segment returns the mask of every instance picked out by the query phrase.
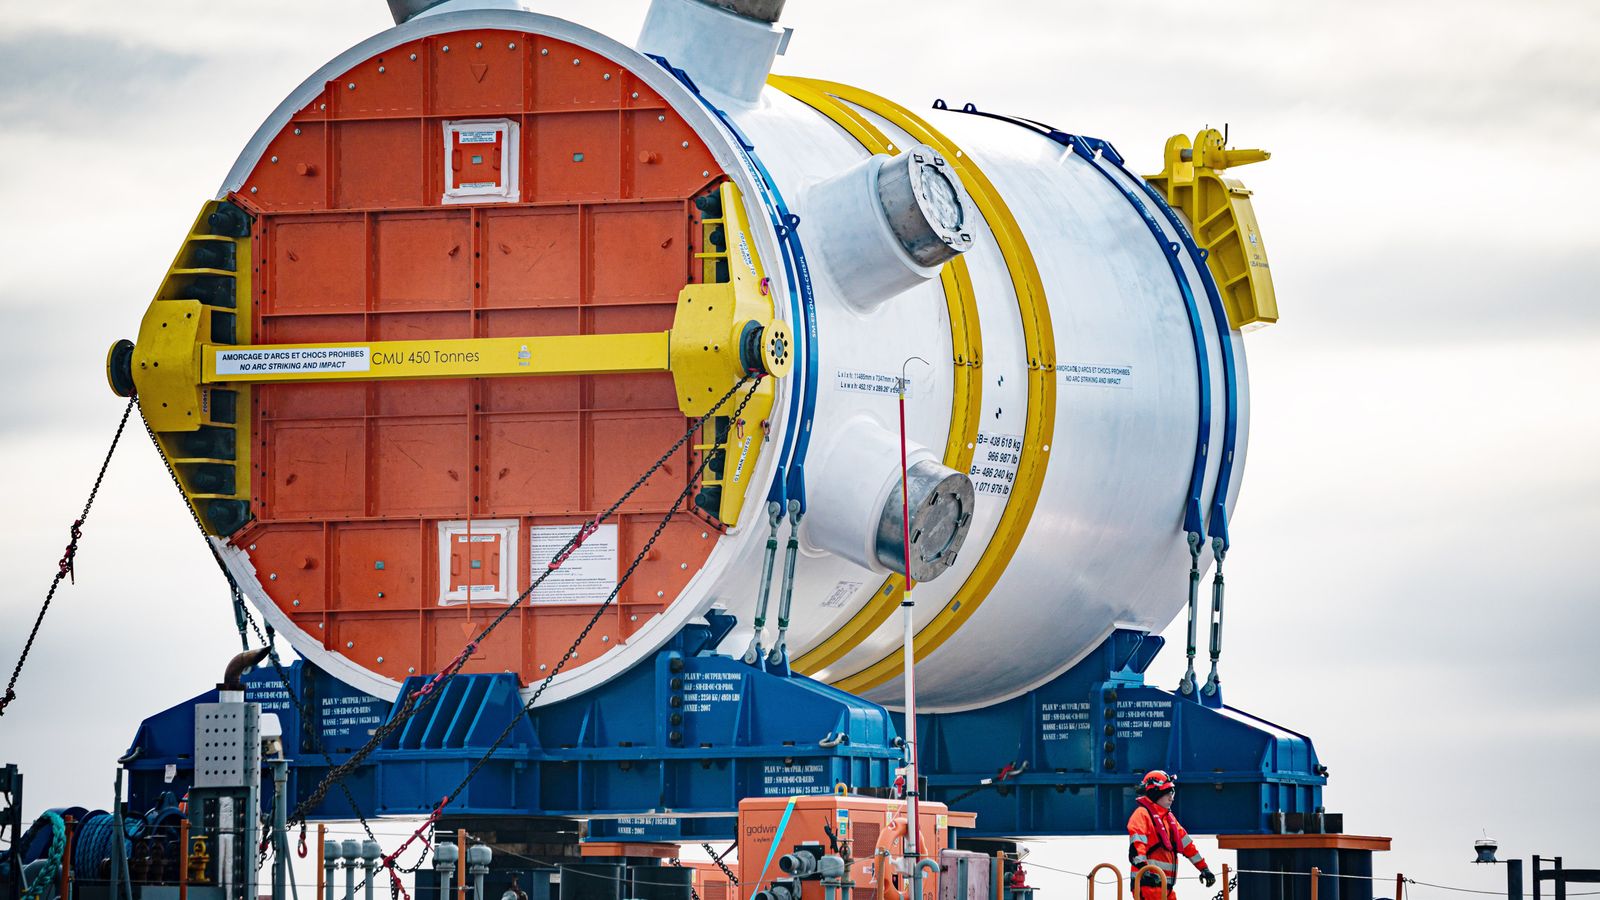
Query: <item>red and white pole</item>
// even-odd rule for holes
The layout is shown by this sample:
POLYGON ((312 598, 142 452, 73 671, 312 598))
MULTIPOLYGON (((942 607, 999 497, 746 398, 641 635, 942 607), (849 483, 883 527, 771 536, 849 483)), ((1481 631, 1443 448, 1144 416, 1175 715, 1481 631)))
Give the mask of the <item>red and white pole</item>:
POLYGON ((906 398, 906 368, 912 360, 926 361, 914 356, 904 362, 898 386, 899 423, 902 478, 902 501, 904 572, 905 586, 901 606, 903 622, 903 675, 905 720, 907 825, 905 854, 905 878, 917 889, 911 900, 922 900, 919 861, 918 762, 917 749, 916 702, 914 671, 914 621, 913 578, 911 572, 911 556, 906 398))

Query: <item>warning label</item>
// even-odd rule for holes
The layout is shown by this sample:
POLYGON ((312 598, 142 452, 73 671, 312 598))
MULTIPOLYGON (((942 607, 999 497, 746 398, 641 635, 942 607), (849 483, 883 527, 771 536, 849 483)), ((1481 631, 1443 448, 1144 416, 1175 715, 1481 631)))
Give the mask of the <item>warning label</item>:
MULTIPOLYGON (((602 603, 616 589, 618 581, 618 527, 614 524, 602 524, 555 569, 528 597, 531 603, 602 603)), ((577 530, 577 525, 537 526, 531 528, 532 578, 538 578, 558 553, 562 551, 577 530)))
POLYGON ((828 596, 820 605, 824 608, 840 608, 859 590, 864 582, 849 580, 839 580, 828 596))
POLYGON ((1120 389, 1132 389, 1132 365, 1117 365, 1077 363, 1064 363, 1057 366, 1063 384, 1096 386, 1120 389))
POLYGON ((370 370, 370 347, 312 347, 314 348, 279 349, 217 350, 214 368, 217 375, 251 375, 281 373, 333 372, 365 372, 370 370))

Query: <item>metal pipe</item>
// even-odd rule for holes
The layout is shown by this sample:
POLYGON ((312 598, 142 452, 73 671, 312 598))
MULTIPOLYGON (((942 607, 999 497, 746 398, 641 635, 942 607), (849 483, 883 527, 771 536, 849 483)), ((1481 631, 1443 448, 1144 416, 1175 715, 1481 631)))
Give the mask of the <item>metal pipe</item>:
POLYGON ((377 842, 371 839, 362 842, 362 852, 366 874, 365 885, 365 900, 373 900, 375 882, 377 873, 381 867, 381 848, 377 842))
POLYGON ((914 900, 921 900, 921 869, 915 860, 920 850, 919 842, 918 771, 915 679, 913 578, 911 569, 912 545, 910 534, 908 457, 906 415, 907 368, 913 359, 928 365, 926 360, 914 355, 903 362, 901 375, 897 384, 902 486, 902 514, 905 591, 902 602, 903 636, 903 676, 906 760, 907 766, 906 792, 908 821, 905 856, 912 882, 914 900))
POLYGON ((70 893, 72 877, 72 867, 75 825, 74 817, 68 814, 64 817, 65 833, 65 844, 60 881, 60 900, 70 900, 70 893))
POLYGON ((390 11, 396 25, 402 24, 425 11, 446 1, 447 0, 387 0, 390 11))
POLYGON ((127 844, 125 839, 118 839, 127 835, 123 817, 124 807, 122 798, 123 790, 124 766, 139 754, 137 750, 118 762, 114 784, 113 822, 114 828, 110 894, 114 897, 119 895, 125 900, 132 900, 131 880, 128 869, 127 844))
MULTIPOLYGON (((1231 900, 1230 877, 1230 867, 1228 863, 1223 863, 1221 869, 1222 875, 1221 879, 1222 883, 1222 900, 1231 900)), ((1398 896, 1394 900, 1398 900, 1398 896)))
POLYGON ((180 820, 179 829, 179 849, 178 896, 179 900, 187 900, 187 895, 189 876, 189 845, 190 823, 186 813, 180 820))
MULTIPOLYGON (((1088 890, 1087 894, 1088 900, 1094 900, 1097 884, 1096 875, 1103 870, 1108 870, 1112 872, 1117 890, 1117 900, 1123 900, 1124 892, 1120 871, 1115 864, 1107 863, 1100 863, 1091 869, 1087 876, 1088 882, 1088 890)), ((1226 894, 1223 900, 1227 900, 1226 894)))
POLYGON ((238 691, 246 690, 242 680, 242 675, 267 657, 270 648, 264 647, 256 650, 248 650, 235 655, 231 658, 226 667, 223 681, 217 686, 219 690, 238 691))
POLYGON ((345 871, 345 900, 354 900, 355 894, 355 883, 354 879, 357 860, 359 859, 359 843, 352 839, 341 842, 341 848, 345 871))
POLYGON ((1507 900, 1524 900, 1523 859, 1512 859, 1506 861, 1507 871, 1507 900))
POLYGON ((275 856, 272 873, 272 900, 284 900, 288 861, 286 831, 287 781, 287 760, 280 757, 270 760, 274 792, 272 825, 273 831, 272 844, 275 856))
MULTIPOLYGON (((457 861, 457 892, 459 900, 466 900, 467 893, 466 878, 466 850, 467 846, 466 839, 467 835, 465 829, 458 829, 456 845, 458 850, 457 861)), ((442 896, 440 900, 446 900, 442 896)))
POLYGON ((1310 900, 1318 900, 1320 875, 1321 873, 1318 867, 1313 866, 1310 871, 1310 900))
MULTIPOLYGON (((702 1, 744 17, 768 23, 776 23, 781 16, 786 0, 702 0, 702 1)), ((392 6, 397 0, 390 0, 392 6)))
POLYGON ((323 862, 324 876, 322 880, 324 889, 323 900, 335 900, 335 868, 339 852, 338 842, 325 842, 319 828, 319 840, 323 845, 323 862))
MULTIPOLYGON (((318 858, 326 860, 326 825, 320 822, 317 826, 317 834, 316 841, 318 858)), ((330 898, 324 898, 325 874, 323 868, 319 866, 316 870, 316 890, 314 896, 326 900, 330 898)))

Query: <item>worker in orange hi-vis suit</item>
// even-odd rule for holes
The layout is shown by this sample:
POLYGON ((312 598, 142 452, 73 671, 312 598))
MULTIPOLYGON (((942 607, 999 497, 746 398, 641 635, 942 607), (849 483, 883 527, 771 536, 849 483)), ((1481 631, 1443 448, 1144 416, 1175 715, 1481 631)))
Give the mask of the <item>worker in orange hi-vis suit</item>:
POLYGON ((1176 786, 1175 778, 1160 770, 1153 770, 1144 777, 1140 785, 1138 804, 1128 823, 1130 839, 1129 857, 1132 872, 1148 864, 1160 869, 1166 876, 1168 891, 1163 898, 1160 879, 1154 872, 1146 871, 1138 880, 1139 900, 1170 900, 1176 896, 1171 887, 1177 876, 1177 858, 1181 853, 1197 868, 1202 883, 1209 888, 1217 880, 1186 831, 1171 812, 1176 786))

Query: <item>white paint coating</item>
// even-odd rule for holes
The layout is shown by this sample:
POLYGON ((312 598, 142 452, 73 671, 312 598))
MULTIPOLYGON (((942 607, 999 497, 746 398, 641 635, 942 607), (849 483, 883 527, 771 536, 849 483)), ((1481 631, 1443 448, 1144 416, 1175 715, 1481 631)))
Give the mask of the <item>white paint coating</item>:
MULTIPOLYGON (((1195 439, 1197 392, 1189 321, 1161 248, 1119 192, 1062 147, 1016 126, 950 113, 928 114, 996 184, 1021 225, 1044 279, 1060 362, 1127 365, 1136 375, 1117 389, 1058 384, 1056 417, 1040 499, 1020 546, 998 584, 961 631, 919 665, 919 695, 932 711, 985 705, 1039 685, 1086 655, 1116 624, 1160 630, 1185 604, 1188 560, 1180 526, 1195 439)), ((910 368, 909 441, 935 459, 946 444, 954 387, 950 324, 940 283, 926 279, 876 305, 850 302, 848 260, 820 249, 833 208, 816 186, 862 163, 869 155, 855 140, 815 111, 770 89, 746 104, 725 104, 802 220, 798 233, 811 253, 817 305, 819 388, 810 465, 811 503, 795 585, 791 656, 817 645, 863 607, 883 582, 862 542, 862 524, 883 505, 884 477, 898 465, 895 397, 830 387, 838 370, 896 373, 913 354, 932 364, 910 368)), ((677 81, 640 54, 572 23, 528 13, 481 11, 426 16, 364 42, 317 73, 267 121, 228 179, 236 187, 289 114, 353 62, 416 37, 464 28, 499 27, 555 36, 592 49, 632 70, 683 115, 750 199, 758 192, 727 133, 677 81)), ((723 537, 680 595, 627 641, 559 676, 543 696, 545 703, 577 696, 631 668, 715 604, 750 622, 765 540, 764 490, 748 496, 742 526, 723 537)), ((987 435, 1021 435, 1027 423, 1027 362, 1016 296, 992 231, 974 214, 974 247, 967 254, 982 335, 980 427, 987 435)), ((265 595, 244 550, 220 546, 231 570, 273 623, 312 661, 363 690, 392 698, 396 687, 298 629, 265 595)), ((948 573, 917 588, 916 627, 921 628, 956 595, 991 540, 1009 496, 980 492, 966 545, 948 573)), ((893 620, 820 675, 835 680, 897 652, 900 624, 893 620)), ((785 281, 775 236, 764 209, 750 208, 755 243, 777 285, 785 281)), ((1222 422, 1220 398, 1214 408, 1208 488, 1214 482, 1222 422)), ((780 435, 759 463, 754 484, 770 484, 780 435)), ((1223 396, 1220 352, 1211 337, 1212 395, 1223 396)), ((915 142, 881 118, 864 112, 901 148, 915 142)), ((891 681, 868 696, 893 704, 899 685, 891 681)), ((689 70, 699 84, 719 83, 713 70, 689 70)), ((726 645, 741 646, 749 637, 747 624, 726 645)), ((787 389, 773 420, 785 422, 787 389)), ((1236 466, 1242 466, 1244 413, 1236 466)))

